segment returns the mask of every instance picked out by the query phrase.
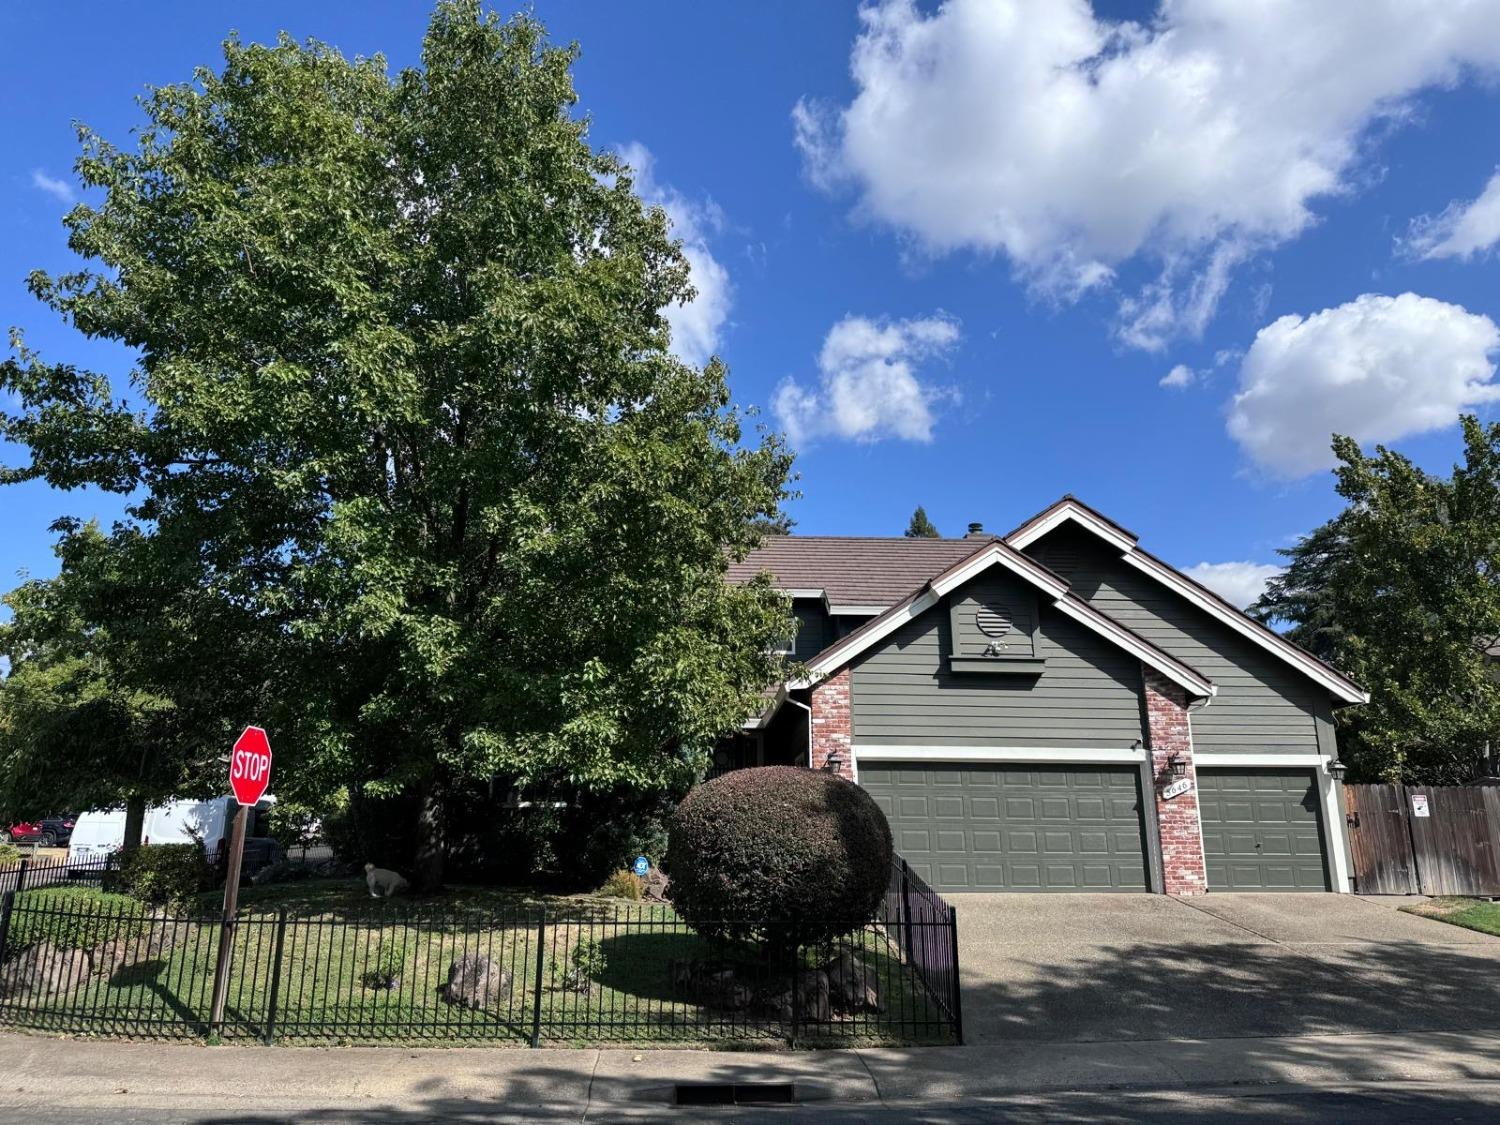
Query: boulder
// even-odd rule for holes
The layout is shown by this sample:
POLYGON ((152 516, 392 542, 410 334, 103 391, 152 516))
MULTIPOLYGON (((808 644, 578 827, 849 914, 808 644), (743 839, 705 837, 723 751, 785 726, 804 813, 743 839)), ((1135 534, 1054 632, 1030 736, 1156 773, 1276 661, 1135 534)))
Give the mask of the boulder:
POLYGON ((829 1022, 832 1017, 829 975, 821 969, 802 970, 794 976, 772 984, 763 992, 757 1004, 760 1009, 784 1022, 813 1023, 829 1022))
POLYGON ((91 962, 88 952, 79 949, 65 950, 44 942, 27 948, 0 966, 0 1000, 30 994, 47 994, 67 992, 87 982, 91 971, 91 962))
POLYGON ((879 1013, 883 1011, 878 974, 852 951, 845 950, 823 967, 829 982, 830 1003, 834 1011, 844 1014, 867 1012, 879 1013))
POLYGON ((477 1010, 490 1007, 510 997, 512 981, 511 974, 487 957, 467 954, 450 966, 447 983, 442 990, 443 999, 448 1003, 477 1010))

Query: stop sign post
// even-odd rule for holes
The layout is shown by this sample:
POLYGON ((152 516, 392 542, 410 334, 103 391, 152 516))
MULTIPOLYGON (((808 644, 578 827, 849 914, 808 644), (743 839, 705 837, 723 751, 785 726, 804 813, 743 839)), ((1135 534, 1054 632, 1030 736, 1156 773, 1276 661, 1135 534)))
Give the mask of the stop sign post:
POLYGON ((221 1025, 227 997, 228 981, 247 822, 250 814, 244 810, 254 807, 264 795, 270 783, 272 755, 266 731, 257 725, 246 726, 234 744, 231 752, 229 782, 239 807, 235 809, 229 848, 224 902, 211 1012, 211 1025, 216 1028, 221 1025))

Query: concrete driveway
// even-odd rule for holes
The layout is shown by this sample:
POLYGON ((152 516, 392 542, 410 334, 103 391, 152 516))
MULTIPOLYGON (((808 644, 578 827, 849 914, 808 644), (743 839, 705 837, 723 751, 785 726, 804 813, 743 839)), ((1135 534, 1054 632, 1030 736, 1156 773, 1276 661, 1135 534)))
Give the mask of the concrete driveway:
POLYGON ((957 895, 966 1039, 973 1043, 1021 1040, 1091 1042, 1389 1032, 1494 1029, 1500 1007, 1500 939, 1397 911, 1398 902, 1332 894, 1210 895, 1188 900, 1155 895, 957 895))

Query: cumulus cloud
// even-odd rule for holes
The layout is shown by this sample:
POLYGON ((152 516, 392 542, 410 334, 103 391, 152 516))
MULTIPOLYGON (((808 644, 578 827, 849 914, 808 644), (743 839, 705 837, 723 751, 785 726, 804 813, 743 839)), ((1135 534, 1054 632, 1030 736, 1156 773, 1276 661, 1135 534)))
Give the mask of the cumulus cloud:
POLYGON ((75 200, 76 194, 72 185, 64 179, 51 176, 40 169, 33 169, 31 176, 31 182, 34 187, 53 196, 61 202, 70 203, 75 200))
POLYGON ((1329 439, 1335 431, 1365 442, 1386 442, 1452 425, 1460 412, 1500 398, 1500 388, 1493 381, 1500 330, 1490 318, 1435 299, 1405 293, 1395 297, 1367 293, 1343 305, 1308 316, 1286 315, 1260 330, 1240 367, 1239 390, 1231 402, 1227 431, 1256 463, 1276 475, 1295 478, 1333 465, 1329 439))
POLYGON ((1467 201, 1454 201, 1438 216, 1424 216, 1414 221, 1410 235, 1406 242, 1406 249, 1418 257, 1426 259, 1445 258, 1469 259, 1490 249, 1500 242, 1500 169, 1496 170, 1477 199, 1467 201))
POLYGON ((818 359, 820 385, 809 388, 792 379, 784 380, 773 398, 773 410, 794 446, 821 436, 867 441, 894 438, 923 442, 931 441, 935 403, 950 394, 919 379, 918 363, 946 354, 961 338, 957 321, 945 316, 898 320, 878 320, 851 315, 836 323, 827 334, 818 359))
POLYGON ((809 178, 825 188, 850 186, 858 197, 857 213, 905 232, 928 254, 966 250, 1003 254, 1032 287, 1065 300, 1107 283, 1123 286, 1118 333, 1131 345, 1155 349, 1175 335, 1202 331, 1243 260, 1298 235, 1315 221, 1314 202, 1353 188, 1373 123, 1403 119, 1419 90, 1456 83, 1468 67, 1489 71, 1500 65, 1500 0, 1368 0, 1364 3, 1246 3, 1242 0, 1164 0, 1150 23, 1101 19, 1086 0, 946 0, 929 14, 911 0, 881 0, 865 7, 850 63, 857 94, 843 107, 803 100, 792 120, 809 178), (1116 275, 1133 259, 1143 259, 1156 278, 1133 292, 1116 275))
POLYGON ((1183 571, 1187 575, 1221 596, 1238 608, 1244 609, 1260 597, 1270 579, 1281 573, 1283 568, 1272 564, 1263 564, 1246 561, 1216 563, 1202 562, 1183 571))
POLYGON ((1177 364, 1164 376, 1159 381, 1159 386, 1175 389, 1184 389, 1191 385, 1196 379, 1196 371, 1184 364, 1177 364))
POLYGON ((713 202, 692 200, 672 186, 658 182, 655 176, 653 155, 644 145, 634 143, 620 148, 620 158, 632 168, 636 193, 647 203, 662 207, 671 222, 672 235, 681 241, 683 254, 689 265, 696 296, 688 303, 671 305, 663 312, 672 332, 672 351, 686 363, 702 366, 720 349, 724 327, 728 320, 733 293, 729 273, 711 251, 709 239, 724 226, 722 211, 713 202))

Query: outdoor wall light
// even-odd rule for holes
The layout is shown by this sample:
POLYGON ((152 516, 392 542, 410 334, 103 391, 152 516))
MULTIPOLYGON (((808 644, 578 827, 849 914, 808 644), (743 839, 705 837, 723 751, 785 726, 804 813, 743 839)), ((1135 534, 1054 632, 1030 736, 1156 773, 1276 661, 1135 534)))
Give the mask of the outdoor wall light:
POLYGON ((1347 772, 1347 766, 1340 760, 1334 759, 1327 764, 1327 772, 1334 781, 1342 783, 1347 772))
POLYGON ((836 774, 841 774, 844 761, 843 757, 836 751, 829 754, 825 760, 824 769, 829 772, 836 774))
POLYGON ((1188 763, 1185 757, 1178 752, 1174 752, 1168 757, 1167 766, 1170 774, 1174 780, 1180 780, 1186 776, 1188 763))

